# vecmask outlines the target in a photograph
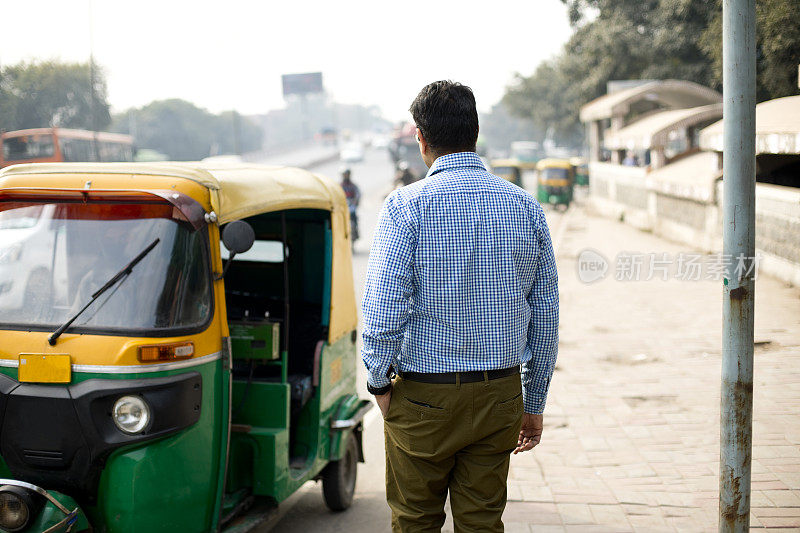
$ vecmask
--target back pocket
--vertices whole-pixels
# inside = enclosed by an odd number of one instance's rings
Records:
[[[496,404],[495,409],[502,412],[518,413],[522,407],[522,393],[521,391],[511,398],[501,401]]]

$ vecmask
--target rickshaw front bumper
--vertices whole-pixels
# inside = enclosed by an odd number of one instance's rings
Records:
[[[88,529],[90,525],[86,515],[74,499],[64,494],[47,491],[35,485],[21,481],[9,479],[0,479],[0,529],[9,533],[40,532],[56,533],[70,531],[82,531]]]
[[[92,379],[71,385],[61,386],[21,383],[5,375],[0,375],[0,450],[4,461],[14,477],[68,494],[82,501],[95,499],[98,480],[106,458],[115,449],[169,435],[195,424],[199,418],[202,395],[202,379],[196,371],[167,377],[122,380]],[[149,422],[136,433],[127,433],[119,429],[112,414],[116,402],[127,397],[138,398],[149,407]]]

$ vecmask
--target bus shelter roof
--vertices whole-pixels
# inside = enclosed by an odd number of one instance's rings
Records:
[[[718,103],[697,107],[664,111],[649,115],[615,132],[609,132],[603,141],[604,148],[614,150],[643,150],[666,145],[670,132],[694,126],[698,124],[720,118],[722,114],[722,103]]]
[[[800,154],[800,95],[769,100],[756,105],[756,120],[755,129],[757,154]],[[700,134],[700,145],[703,149],[721,152],[723,148],[723,121],[721,120],[703,129]]]
[[[684,108],[701,106],[721,102],[722,98],[721,93],[697,83],[681,80],[661,80],[643,84],[604,95],[584,105],[580,111],[580,121],[585,122],[606,119],[615,116],[627,114],[630,106],[636,102],[643,100],[655,101],[667,108]]]

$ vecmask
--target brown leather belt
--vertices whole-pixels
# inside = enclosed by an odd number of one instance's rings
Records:
[[[458,376],[460,383],[470,383],[496,379],[510,376],[520,372],[519,366],[497,370],[433,373],[405,372],[400,373],[400,377],[404,380],[433,384],[455,384]]]

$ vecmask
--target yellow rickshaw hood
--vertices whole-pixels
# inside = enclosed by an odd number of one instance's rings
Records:
[[[148,189],[147,177],[169,177],[190,180],[208,189],[211,197],[211,205],[220,224],[262,213],[288,209],[321,209],[330,211],[347,210],[346,200],[340,187],[329,180],[305,170],[291,167],[250,164],[215,164],[199,162],[166,162],[160,163],[47,163],[15,165],[0,170],[0,187],[4,186],[5,179],[20,176],[67,174],[89,175],[94,174],[136,176],[136,189]],[[131,188],[127,186],[120,184],[120,188]]]
[[[222,224],[263,213],[292,209],[317,209],[331,212],[332,246],[332,275],[329,339],[331,343],[357,327],[356,307],[352,273],[349,213],[344,193],[339,185],[329,179],[300,168],[241,163],[230,164],[195,162],[166,162],[162,163],[46,163],[14,165],[0,169],[0,188],[16,187],[80,189],[94,175],[103,176],[104,189],[132,190],[163,189],[164,179],[172,179],[176,189],[192,197],[205,206],[210,206],[215,216],[207,220]],[[209,192],[207,197],[200,193],[204,188]],[[120,178],[108,180],[108,176]]]

